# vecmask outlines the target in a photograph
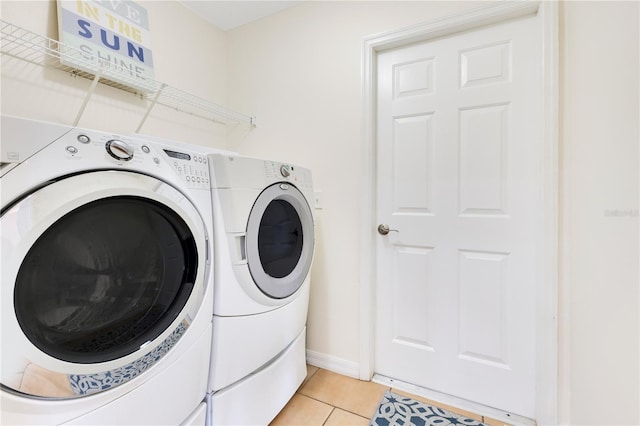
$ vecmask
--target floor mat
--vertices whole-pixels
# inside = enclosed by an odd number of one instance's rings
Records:
[[[487,426],[483,423],[466,417],[410,398],[387,391],[383,397],[369,426],[424,426],[433,425],[442,426],[455,425],[478,426]]]

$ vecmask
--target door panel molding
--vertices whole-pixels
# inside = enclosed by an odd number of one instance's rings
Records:
[[[376,69],[378,52],[519,18],[537,14],[542,21],[543,68],[544,106],[544,178],[543,187],[544,233],[540,237],[538,254],[541,285],[537,292],[536,322],[537,334],[536,420],[538,424],[557,424],[558,416],[558,252],[558,72],[558,5],[552,2],[528,1],[524,2],[501,2],[414,26],[373,36],[364,40],[362,69],[363,121],[361,159],[362,174],[360,206],[363,217],[360,232],[360,338],[359,377],[363,380],[370,380],[374,373],[376,254],[376,128]],[[568,355],[563,351],[563,360]]]

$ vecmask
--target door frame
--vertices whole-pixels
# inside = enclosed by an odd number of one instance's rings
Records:
[[[544,88],[543,105],[544,138],[543,143],[544,164],[543,179],[543,234],[538,242],[538,267],[542,284],[537,288],[536,321],[536,420],[538,424],[558,424],[558,280],[559,258],[558,237],[559,209],[558,197],[559,189],[558,137],[559,79],[558,3],[537,0],[521,2],[499,2],[414,26],[368,37],[364,41],[362,61],[363,137],[361,152],[361,190],[360,204],[363,217],[360,229],[360,334],[359,379],[372,380],[375,364],[375,343],[376,237],[376,110],[377,56],[379,52],[506,21],[511,19],[537,14],[542,21],[542,49],[543,67],[542,84]]]

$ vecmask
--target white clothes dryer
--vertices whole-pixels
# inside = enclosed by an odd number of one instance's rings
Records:
[[[286,404],[306,375],[305,338],[310,282],[310,270],[314,249],[313,189],[311,172],[304,168],[278,162],[240,156],[215,154],[209,156],[211,174],[214,221],[214,237],[216,250],[214,258],[215,272],[214,329],[209,385],[211,393],[211,424],[267,424]],[[247,401],[251,401],[251,410],[246,409]]]
[[[106,133],[2,116],[2,148],[0,233],[2,242],[1,331],[0,421],[4,424],[179,424],[203,418],[211,349],[213,297],[212,255],[213,251],[211,197],[207,156],[198,148],[189,149]]]

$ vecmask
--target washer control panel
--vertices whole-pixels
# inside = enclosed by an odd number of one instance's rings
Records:
[[[68,136],[65,148],[66,157],[70,160],[92,161],[98,155],[108,158],[119,167],[136,169],[141,168],[149,172],[162,174],[161,169],[168,166],[173,169],[178,178],[190,188],[199,189],[210,189],[210,179],[207,155],[178,146],[168,145],[136,138],[83,130],[82,132]]]
[[[207,156],[204,154],[197,154],[192,152],[163,149],[163,151],[168,158],[170,163],[174,168],[178,175],[184,178],[187,183],[191,187],[206,188],[210,188],[209,171]]]

